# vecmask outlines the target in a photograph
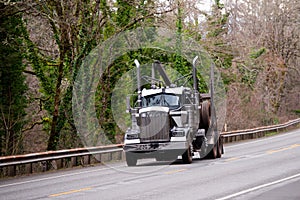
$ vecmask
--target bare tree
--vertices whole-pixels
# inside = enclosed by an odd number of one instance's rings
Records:
[[[263,103],[263,109],[272,115],[280,115],[280,108],[284,106],[284,102],[288,99],[287,92],[296,85],[290,82],[291,75],[290,72],[293,71],[299,74],[299,69],[297,63],[299,58],[300,46],[299,30],[300,10],[300,6],[297,1],[279,0],[247,0],[243,1],[231,0],[226,1],[226,7],[230,13],[229,34],[229,38],[232,45],[236,50],[237,53],[235,59],[238,67],[237,71],[245,71],[249,73],[253,73],[254,87],[253,95]]]

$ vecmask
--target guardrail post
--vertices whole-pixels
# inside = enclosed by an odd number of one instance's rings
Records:
[[[88,155],[84,156],[83,157],[83,165],[89,165],[90,163],[90,156]]]
[[[104,163],[104,161],[103,154],[101,152],[99,155],[100,162],[103,163]]]
[[[109,155],[109,159],[108,157],[109,161],[111,161],[113,160],[113,152],[110,152]]]
[[[119,160],[123,160],[123,151],[120,151],[119,154]]]
[[[25,165],[25,171],[27,174],[31,174],[33,171],[32,163],[29,163]]]
[[[95,154],[94,157],[96,161],[100,163],[101,161],[101,154]]]
[[[248,133],[247,135],[248,139],[253,139],[253,135]]]
[[[61,169],[63,166],[63,164],[62,159],[57,159],[56,161],[56,165],[57,169]]]
[[[260,138],[264,136],[266,132],[265,131],[263,132],[258,132],[254,135],[257,136],[254,138]]]
[[[16,176],[16,165],[11,165],[13,166],[9,166],[8,169],[8,176]]]
[[[238,141],[242,140],[242,135],[238,135],[236,140]]]
[[[223,141],[223,145],[225,143],[228,143],[227,137],[221,136]]]
[[[50,169],[50,164],[52,164],[47,162],[49,161],[42,161],[41,163],[40,161],[42,168],[42,172],[44,172],[48,170],[49,167]],[[49,166],[48,167],[48,165],[49,165]]]
[[[70,163],[71,167],[77,166],[77,157],[71,157],[71,165]]]

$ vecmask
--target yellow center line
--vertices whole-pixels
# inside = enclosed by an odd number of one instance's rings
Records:
[[[184,171],[186,171],[186,169],[178,169],[180,170],[175,170],[167,172],[164,173],[166,174],[172,174]]]
[[[240,159],[239,157],[235,157],[227,159],[226,158],[225,162],[228,162]]]
[[[267,154],[271,154],[280,152],[292,149],[299,147],[300,147],[300,144],[294,144],[288,147],[278,149],[272,150],[267,151]]]
[[[73,194],[71,193],[76,193],[89,190],[93,189],[90,187],[86,187],[88,188],[77,189],[79,190],[73,190],[65,192],[54,194],[48,196],[51,197],[56,197],[64,195]]]

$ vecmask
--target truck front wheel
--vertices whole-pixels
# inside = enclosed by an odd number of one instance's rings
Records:
[[[132,153],[126,153],[126,162],[128,166],[136,166],[137,162],[137,157]]]

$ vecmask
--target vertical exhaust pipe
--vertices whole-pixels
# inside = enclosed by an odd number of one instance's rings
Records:
[[[210,70],[210,93],[212,105],[211,103],[211,109],[214,110],[214,65],[215,64],[211,63]]]
[[[140,68],[140,64],[138,60],[136,59],[135,58],[134,62],[137,68],[137,81],[138,93],[138,97],[137,104],[138,102],[138,107],[141,107],[141,81]]]
[[[199,91],[197,90],[199,89],[197,76],[196,61],[198,60],[198,56],[196,56],[193,60],[193,88],[195,91]]]
[[[152,66],[152,77],[151,84],[151,88],[154,89],[156,88],[155,83],[154,79],[155,81],[155,63],[153,63]]]

